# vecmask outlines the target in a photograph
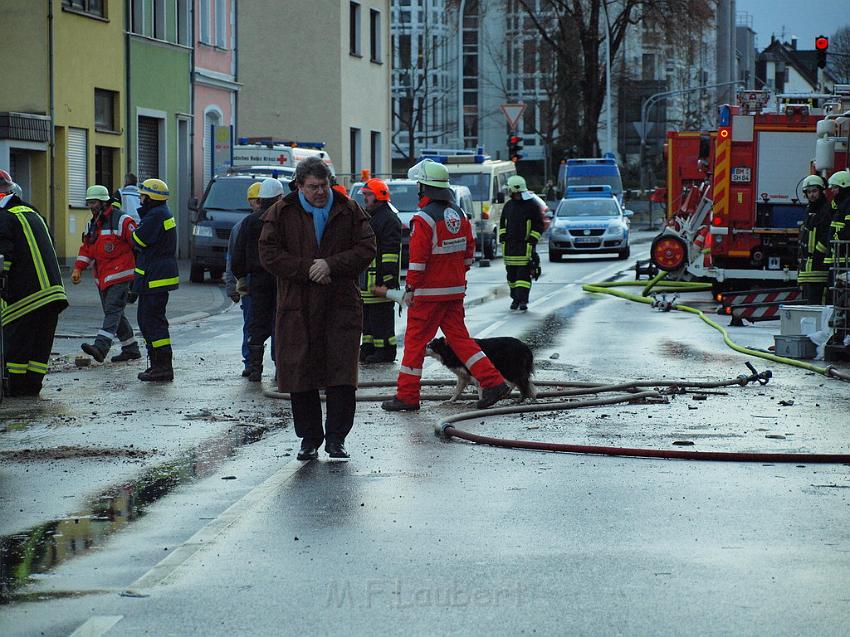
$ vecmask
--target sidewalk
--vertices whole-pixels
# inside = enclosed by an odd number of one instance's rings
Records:
[[[169,295],[167,315],[170,324],[174,325],[205,318],[223,311],[231,305],[232,301],[225,296],[223,283],[206,280],[203,284],[189,283],[190,260],[179,260],[180,288]],[[60,314],[56,335],[60,338],[84,338],[93,337],[100,328],[103,316],[100,298],[92,277],[90,269],[83,272],[79,285],[73,285],[70,280],[71,268],[62,268],[63,281],[70,306]],[[138,331],[136,319],[136,304],[127,306],[125,314],[133,327]]]

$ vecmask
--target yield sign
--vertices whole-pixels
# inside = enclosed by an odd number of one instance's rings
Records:
[[[526,105],[522,103],[507,103],[505,104],[501,104],[500,107],[508,122],[510,130],[515,130],[517,122],[522,115],[526,107]]]

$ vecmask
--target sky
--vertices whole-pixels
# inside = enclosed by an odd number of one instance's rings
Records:
[[[796,35],[798,39],[798,48],[804,50],[814,49],[814,40],[819,35],[831,36],[839,26],[850,25],[850,0],[736,0],[736,10],[737,14],[748,13],[752,18],[752,28],[757,34],[758,49],[763,49],[770,44],[771,33],[775,33],[778,39],[784,29],[786,41],[790,42],[792,36]]]

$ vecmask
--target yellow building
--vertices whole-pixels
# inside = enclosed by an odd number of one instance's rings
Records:
[[[23,188],[25,196],[43,213],[53,234],[60,262],[69,262],[77,252],[85,225],[90,215],[85,205],[86,186],[98,183],[113,191],[121,186],[125,165],[125,3],[120,0],[55,0],[37,3],[26,0],[2,0],[11,28],[4,31],[2,50],[20,52],[14,56],[15,76],[26,81],[11,81],[0,97],[0,167],[7,167]],[[54,146],[51,160],[50,143]]]

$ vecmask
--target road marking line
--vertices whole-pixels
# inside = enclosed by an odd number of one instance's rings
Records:
[[[95,616],[91,617],[70,634],[70,637],[99,637],[105,634],[116,624],[124,618],[122,614],[117,616]]]
[[[173,551],[164,559],[139,578],[130,586],[130,590],[150,588],[165,581],[180,566],[205,546],[211,545],[222,533],[239,520],[253,507],[270,499],[277,491],[283,485],[308,463],[294,460],[285,465],[262,483],[251,490]]]

